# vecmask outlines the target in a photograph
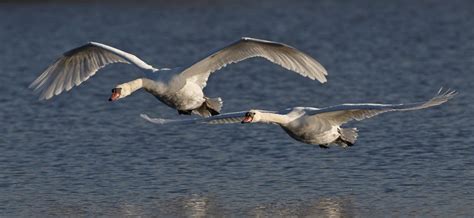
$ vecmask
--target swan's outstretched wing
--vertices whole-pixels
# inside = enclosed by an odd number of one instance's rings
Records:
[[[144,71],[155,71],[157,70],[134,55],[106,45],[94,42],[90,42],[82,46],[66,52],[43,72],[29,87],[34,89],[35,92],[40,94],[40,100],[52,98],[54,95],[58,95],[65,90],[68,91],[75,85],[77,86],[92,76],[100,69],[108,64],[117,63],[122,63],[133,64],[135,65]]]
[[[241,112],[233,112],[229,113],[221,114],[215,116],[203,118],[181,119],[168,119],[156,118],[152,118],[145,114],[141,114],[140,116],[144,119],[150,122],[157,124],[193,124],[200,123],[215,124],[219,124],[240,123],[244,118],[247,111],[243,111]]]
[[[442,104],[446,102],[452,98],[457,94],[455,91],[449,90],[443,91],[440,89],[437,95],[431,99],[425,102],[404,104],[372,104],[368,103],[362,104],[344,104],[325,108],[317,109],[310,109],[306,110],[306,114],[310,116],[314,116],[320,118],[330,121],[333,125],[340,125],[344,123],[348,122],[352,120],[357,120],[357,121],[372,117],[385,112],[396,111],[405,111],[422,109],[435,106]]]
[[[327,82],[326,77],[327,73],[324,67],[314,59],[308,55],[290,46],[280,43],[269,41],[244,37],[237,41],[215,52],[201,60],[193,64],[183,71],[182,74],[184,80],[194,82],[200,85],[203,89],[206,85],[207,80],[211,73],[216,71],[232,63],[236,63],[249,58],[256,57],[260,57],[264,58],[289,70],[295,71],[301,75],[312,79],[316,79],[322,83]]]

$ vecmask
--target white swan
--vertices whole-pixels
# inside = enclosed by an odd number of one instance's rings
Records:
[[[292,138],[305,143],[319,145],[323,148],[328,148],[328,145],[334,143],[344,147],[350,146],[354,144],[358,135],[356,128],[341,128],[341,125],[352,120],[359,121],[385,112],[396,111],[405,111],[422,109],[442,104],[454,97],[457,92],[448,90],[444,92],[440,89],[437,95],[431,99],[425,102],[404,104],[374,104],[370,103],[356,104],[345,104],[323,108],[300,107],[296,107],[277,112],[273,111],[255,110],[240,112],[228,113],[206,118],[171,120],[155,118],[151,118],[145,114],[140,115],[145,119],[153,123],[160,124],[181,124],[204,123],[216,124],[233,123],[239,122],[244,123],[268,123],[277,124],[283,128]]]
[[[121,63],[134,64],[144,73],[144,77],[118,85],[112,90],[112,94],[109,100],[113,101],[127,96],[141,88],[152,94],[165,104],[178,110],[179,114],[197,114],[203,116],[217,115],[223,103],[220,98],[209,99],[202,93],[210,74],[229,64],[238,62],[253,57],[262,57],[287,69],[314,80],[316,79],[322,83],[326,82],[327,73],[323,66],[311,57],[290,46],[280,43],[245,37],[229,45],[212,53],[201,60],[196,62],[185,68],[177,68],[173,69],[165,68],[159,69],[155,68],[133,55],[115,48],[100,43],[92,42],[64,53],[62,57],[57,60],[44,71],[29,87],[40,93],[40,100],[49,99],[80,84],[96,73],[100,68],[112,63]]]

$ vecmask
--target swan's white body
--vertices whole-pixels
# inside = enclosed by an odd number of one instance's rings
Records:
[[[229,64],[238,62],[253,57],[262,57],[287,69],[314,80],[318,80],[322,83],[326,82],[327,73],[323,66],[311,57],[292,47],[281,43],[249,38],[243,38],[231,44],[210,54],[201,60],[194,63],[185,68],[179,68],[171,69],[167,68],[157,69],[131,54],[103,44],[92,42],[67,52],[49,67],[29,86],[40,93],[40,99],[49,99],[80,84],[92,76],[101,68],[112,63],[125,63],[135,65],[144,73],[144,77],[116,86],[112,100],[123,98],[142,88],[156,97],[165,104],[176,109],[181,113],[187,114],[194,113],[205,117],[216,114],[221,110],[222,102],[220,98],[211,99],[206,97],[203,91],[210,74]]]
[[[228,113],[206,118],[201,118],[178,120],[170,120],[155,118],[151,118],[144,114],[140,115],[145,119],[153,123],[160,124],[182,124],[203,123],[218,124],[243,122],[254,123],[272,123],[280,126],[293,138],[299,141],[310,144],[315,144],[325,148],[330,144],[334,143],[345,147],[353,145],[358,135],[356,128],[341,128],[341,125],[352,120],[362,120],[385,112],[396,111],[405,111],[422,109],[442,104],[455,96],[456,92],[450,90],[443,92],[440,90],[437,95],[428,101],[419,103],[399,104],[373,104],[369,103],[359,104],[345,104],[323,108],[299,107],[291,108],[277,112],[273,111],[253,110],[241,112]]]

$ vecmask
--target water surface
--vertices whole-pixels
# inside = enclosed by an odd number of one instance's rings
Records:
[[[278,1],[252,2],[214,1],[166,3],[89,2],[75,3],[0,3],[0,71],[2,83],[0,87],[0,216],[60,216],[73,215],[96,216],[243,216],[445,216],[472,216],[474,206],[473,89],[474,43],[474,4],[469,1],[356,1]],[[293,106],[309,106],[320,107],[349,102],[401,103],[427,100],[442,86],[456,89],[461,93],[446,105],[422,111],[387,114],[347,126],[360,128],[357,144],[349,149],[323,149],[294,141],[275,125],[176,126],[156,126],[139,118],[140,113],[175,119],[177,112],[167,107],[144,91],[114,103],[107,102],[111,87],[139,76],[133,66],[120,65],[107,67],[83,85],[48,102],[38,102],[27,85],[63,52],[89,41],[98,41],[133,53],[157,67],[183,66],[200,58],[210,50],[223,46],[243,36],[248,36],[284,42],[300,49],[313,56],[327,68],[329,83],[322,85],[262,60],[251,60],[222,69],[209,80],[206,92],[211,97],[221,96],[224,100],[224,111],[238,111],[253,108],[275,110]]]

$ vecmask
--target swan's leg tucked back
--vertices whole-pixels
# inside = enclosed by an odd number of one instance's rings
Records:
[[[192,110],[178,110],[178,114],[180,115],[184,114],[182,115],[191,115],[192,114]]]
[[[358,131],[357,128],[339,128],[338,131],[340,134],[339,138],[333,143],[335,143],[342,146],[342,147],[346,147],[354,145],[358,135]]]
[[[216,98],[212,98],[204,97],[205,98],[205,102],[199,107],[193,110],[192,112],[199,115],[206,117],[212,116],[220,114],[220,112],[222,108],[223,102],[221,98],[220,97]]]

